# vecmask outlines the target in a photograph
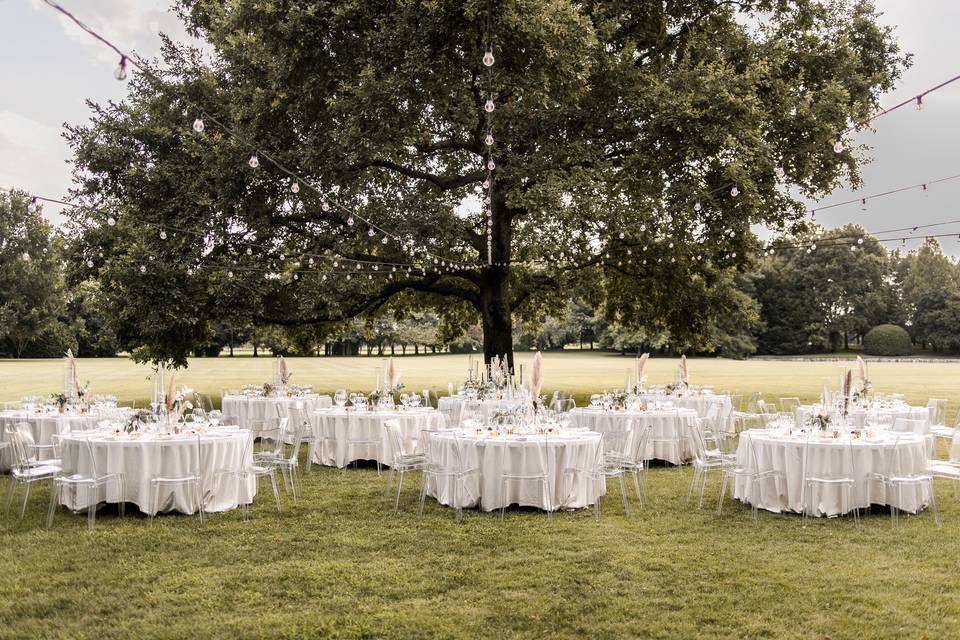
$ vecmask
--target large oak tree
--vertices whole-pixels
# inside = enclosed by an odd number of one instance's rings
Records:
[[[825,194],[845,178],[857,183],[860,149],[833,150],[838,133],[866,120],[907,62],[869,2],[794,0],[438,0],[427,2],[384,0],[180,0],[176,7],[192,34],[210,44],[208,54],[169,42],[156,66],[163,83],[138,73],[120,104],[94,105],[91,123],[68,129],[76,154],[77,196],[103,210],[82,209],[75,216],[79,265],[90,261],[114,304],[119,336],[143,358],[183,361],[192,345],[209,337],[211,320],[220,317],[278,325],[325,325],[390,307],[397,313],[420,305],[435,308],[447,328],[482,322],[485,357],[512,353],[512,320],[563,307],[572,283],[590,291],[608,319],[628,327],[669,331],[677,343],[701,347],[717,314],[731,312],[729,281],[758,245],[751,225],[793,230],[804,218],[800,198]],[[294,195],[290,176],[265,158],[268,154],[305,179]],[[488,177],[485,137],[493,126],[495,168]],[[497,61],[488,71],[480,61],[490,42]],[[224,134],[212,117],[236,130],[244,141]],[[196,134],[190,124],[205,112],[206,130]],[[253,148],[260,150],[260,167],[246,165]],[[490,246],[488,253],[486,196],[489,200]],[[491,114],[483,109],[488,97],[497,105]]]

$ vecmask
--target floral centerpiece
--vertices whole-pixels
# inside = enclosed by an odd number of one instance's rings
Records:
[[[611,408],[618,410],[624,410],[627,406],[629,398],[629,394],[622,390],[617,389],[610,393],[609,396],[611,404]]]
[[[55,394],[50,394],[49,399],[50,403],[56,405],[61,413],[65,410],[65,408],[69,402],[70,398],[65,392],[60,392]]]
[[[810,416],[808,423],[809,426],[820,431],[826,431],[829,427],[831,425],[832,419],[829,413],[825,411],[818,411]]]
[[[170,382],[167,390],[165,402],[167,412],[173,421],[178,421],[182,418],[185,411],[193,409],[193,404],[187,398],[194,396],[194,390],[186,386],[182,386],[177,390],[175,386],[175,375],[171,375]]]
[[[266,397],[272,396],[276,389],[276,388],[271,382],[266,382],[261,387],[263,396]]]

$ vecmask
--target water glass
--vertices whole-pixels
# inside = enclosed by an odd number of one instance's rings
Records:
[[[345,405],[348,399],[348,392],[344,389],[337,389],[334,395],[334,401],[337,406],[341,408]]]

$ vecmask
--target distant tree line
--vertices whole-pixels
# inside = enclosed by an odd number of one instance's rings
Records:
[[[516,350],[577,348],[632,352],[642,350],[658,353],[693,352],[737,358],[758,354],[801,354],[834,352],[862,344],[869,331],[884,324],[904,328],[914,348],[948,353],[960,351],[960,265],[943,254],[939,241],[930,237],[917,249],[905,253],[899,248],[889,250],[857,225],[828,230],[816,229],[802,235],[776,239],[773,252],[756,256],[749,269],[737,273],[724,293],[725,308],[695,345],[675,340],[663,326],[629,330],[605,320],[596,291],[586,283],[582,290],[571,290],[563,311],[517,322],[513,331]],[[70,245],[25,194],[0,194],[0,357],[57,357],[69,348],[82,356],[110,356],[139,349],[138,337],[121,331],[117,307],[105,304],[100,282],[76,277]],[[321,356],[398,355],[482,350],[481,327],[457,324],[402,298],[376,314],[339,323],[304,327],[258,326],[231,316],[230,310],[204,332],[209,337],[192,348],[196,356],[232,355],[239,346],[260,353]],[[877,333],[877,344],[896,344],[896,339]],[[698,313],[698,300],[684,302],[687,313]],[[156,313],[163,313],[164,300],[158,296]]]

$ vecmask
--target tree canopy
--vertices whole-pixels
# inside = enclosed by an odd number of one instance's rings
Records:
[[[719,315],[738,303],[729,284],[757,245],[751,224],[798,232],[803,222],[802,197],[823,195],[844,178],[857,185],[861,149],[833,150],[837,134],[867,119],[908,62],[868,1],[707,0],[669,1],[443,0],[427,3],[260,0],[179,0],[178,11],[191,33],[209,43],[212,56],[168,41],[154,75],[137,75],[123,102],[92,106],[92,121],[68,128],[76,158],[77,196],[92,206],[73,215],[77,262],[103,282],[104,298],[121,320],[117,338],[141,340],[137,357],[183,364],[193,346],[210,340],[215,319],[333,330],[357,315],[432,307],[439,315],[444,336],[480,320],[486,357],[512,353],[513,318],[533,318],[564,306],[574,285],[587,288],[606,318],[628,328],[670,332],[677,342],[701,347]],[[497,60],[487,72],[480,59],[491,43]],[[488,168],[487,135],[492,135],[493,170]],[[197,118],[205,122],[202,133],[190,128]]]

